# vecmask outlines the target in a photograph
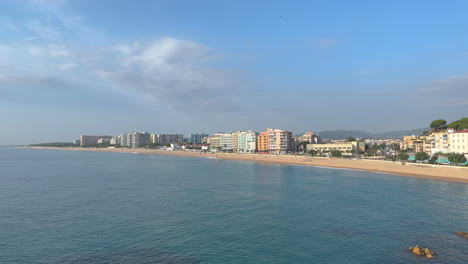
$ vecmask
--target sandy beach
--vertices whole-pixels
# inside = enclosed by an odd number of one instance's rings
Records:
[[[183,151],[169,151],[145,149],[95,148],[66,148],[44,147],[28,147],[28,148],[51,149],[73,150],[84,151],[118,152],[165,155],[200,157],[210,157],[224,159],[276,163],[315,166],[349,169],[359,170],[392,174],[402,176],[431,179],[445,181],[468,183],[468,167],[458,167],[420,164],[416,163],[406,163],[406,165],[402,165],[398,162],[367,160],[358,160],[335,158],[307,157],[302,156],[282,155],[252,154],[224,153],[207,153]]]

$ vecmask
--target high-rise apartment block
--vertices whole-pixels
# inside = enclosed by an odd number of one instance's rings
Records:
[[[183,144],[184,142],[184,136],[181,134],[151,134],[151,143],[165,144],[176,143]]]
[[[194,144],[202,144],[203,140],[203,138],[208,137],[209,137],[209,135],[204,133],[196,133],[194,134],[190,134],[189,138],[189,142],[190,142]]]
[[[146,144],[150,143],[150,134],[146,132],[133,132],[129,133],[125,133],[120,136],[121,140],[121,147],[138,148],[143,146]]]
[[[248,131],[240,131],[236,133],[237,137],[236,135],[237,140],[234,145],[235,151],[243,153],[255,153],[257,150],[257,138],[259,134],[256,132],[250,130]]]
[[[267,128],[267,131],[261,132],[258,138],[258,152],[262,153],[283,154],[294,150],[294,141],[292,137],[292,132],[278,129]]]

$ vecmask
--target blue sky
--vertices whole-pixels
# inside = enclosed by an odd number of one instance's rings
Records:
[[[112,1],[35,0],[27,1],[3,0],[0,7],[0,144],[21,144],[52,141],[69,141],[83,134],[118,134],[128,131],[144,131],[160,133],[212,132],[251,129],[261,131],[267,127],[287,129],[295,133],[340,129],[357,129],[380,132],[426,127],[431,120],[442,118],[452,121],[468,115],[468,3],[464,1]]]

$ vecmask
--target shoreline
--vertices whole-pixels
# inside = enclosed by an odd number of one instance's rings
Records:
[[[368,160],[354,160],[334,158],[311,157],[284,155],[258,154],[222,153],[210,153],[182,151],[170,151],[146,149],[95,148],[71,148],[49,147],[32,147],[24,146],[19,148],[44,149],[73,150],[78,151],[93,151],[104,152],[127,153],[150,154],[176,156],[205,157],[210,157],[229,160],[236,160],[260,162],[309,166],[330,168],[347,169],[374,172],[409,177],[464,183],[468,183],[468,167],[455,167],[432,165],[428,165],[416,163],[406,163],[406,166],[396,162]]]

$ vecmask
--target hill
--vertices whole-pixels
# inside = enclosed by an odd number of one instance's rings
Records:
[[[413,135],[420,135],[424,131],[430,130],[427,128],[421,128],[417,129],[400,131],[396,131],[381,133],[375,133],[375,134],[364,131],[358,130],[346,130],[324,131],[320,132],[319,134],[322,139],[346,139],[347,137],[362,138],[390,139],[400,139],[404,136]]]

